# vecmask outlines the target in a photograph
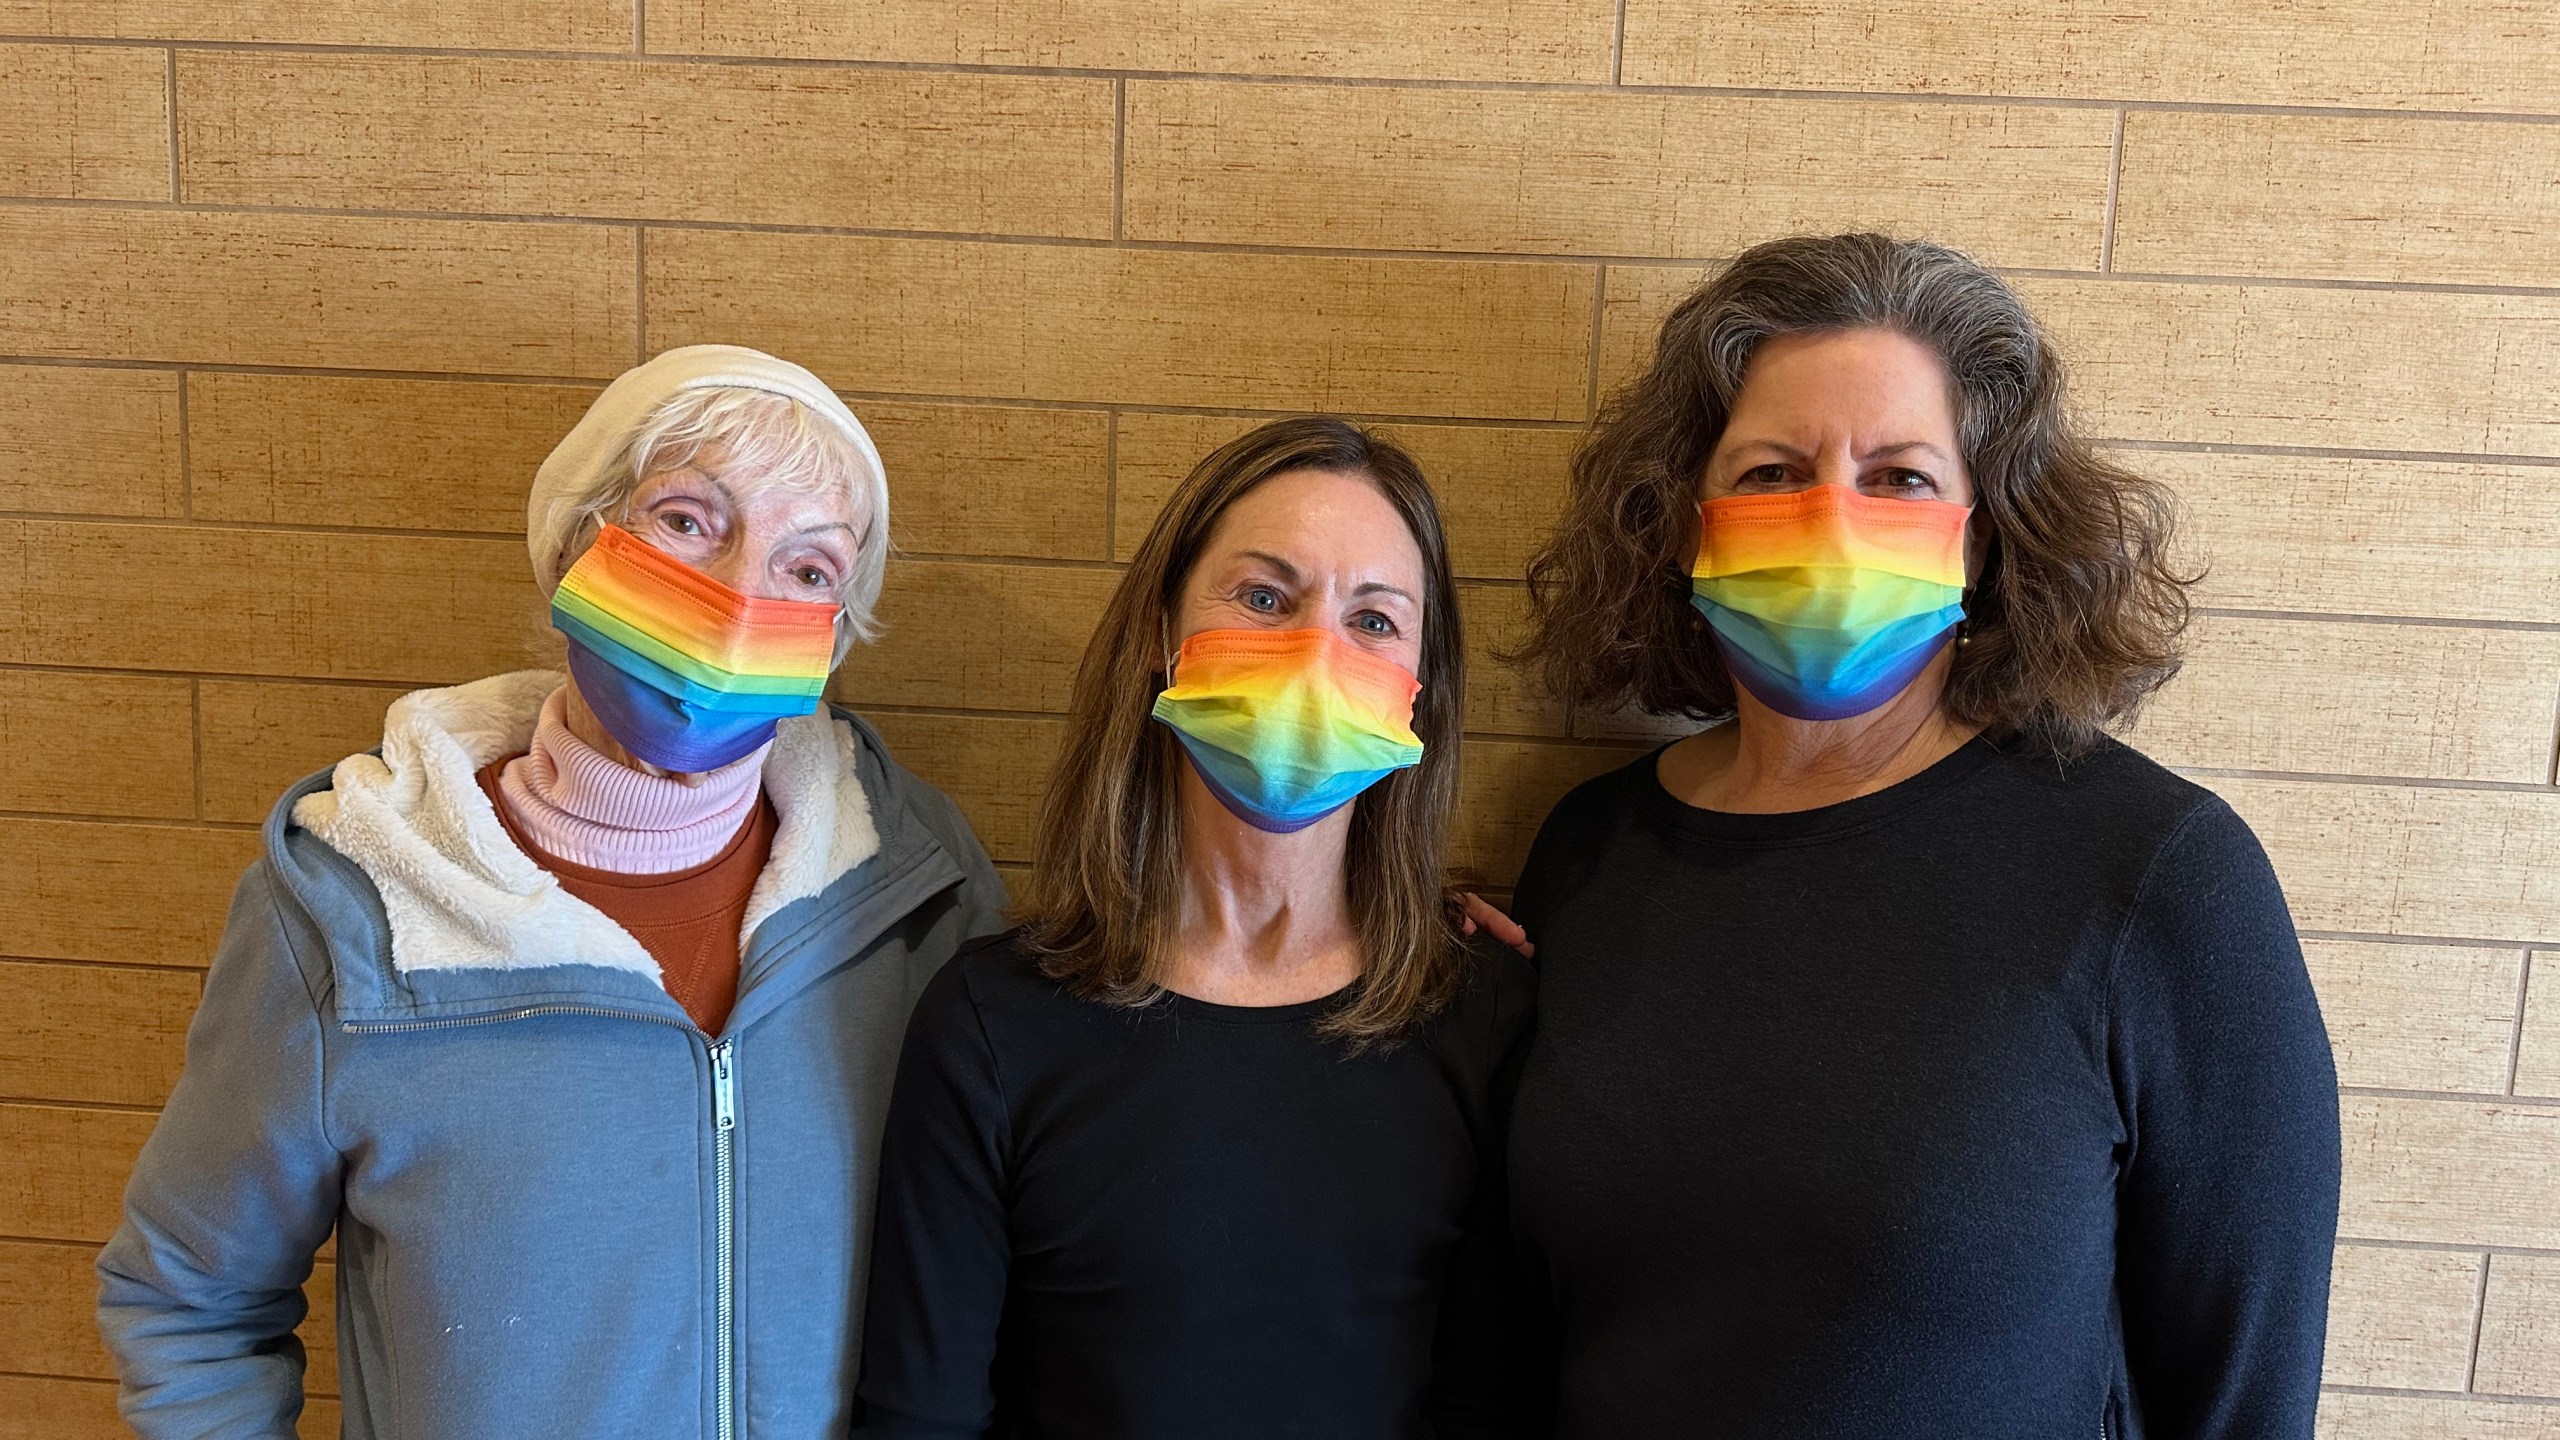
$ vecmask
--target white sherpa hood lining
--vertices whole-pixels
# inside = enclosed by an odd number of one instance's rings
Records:
[[[526,671],[405,695],[388,709],[381,753],[350,756],[335,767],[330,788],[305,796],[294,806],[293,820],[358,866],[377,887],[388,920],[394,970],[500,969],[581,963],[661,978],[658,965],[636,938],[600,911],[569,893],[510,838],[476,776],[484,766],[528,750],[542,703],[564,680],[558,672]],[[783,907],[816,895],[877,852],[878,840],[869,802],[855,775],[858,741],[850,726],[824,710],[781,722],[764,768],[762,785],[780,820],[769,858],[751,893],[738,940],[742,958],[759,926]]]

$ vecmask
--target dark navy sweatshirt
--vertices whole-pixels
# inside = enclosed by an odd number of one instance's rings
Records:
[[[1870,796],[1806,812],[1747,816],[1688,807],[1661,787],[1652,756],[1579,787],[1547,819],[1517,885],[1516,912],[1538,946],[1540,1024],[1516,1100],[1511,1152],[1514,1223],[1553,1300],[1561,1436],[1576,1440],[1712,1435],[1724,1440],[2025,1440],[2143,1436],[2158,1440],[2281,1440],[2313,1434],[2340,1163],[2334,1072],[2320,1016],[2276,878],[2249,829],[2220,799],[2113,742],[2072,762],[1978,739],[1918,776]]]

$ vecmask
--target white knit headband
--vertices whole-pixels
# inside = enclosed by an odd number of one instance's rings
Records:
[[[563,550],[584,503],[623,478],[607,473],[631,436],[662,403],[688,390],[725,387],[753,389],[789,397],[838,427],[860,453],[870,473],[852,479],[858,498],[869,501],[871,533],[885,537],[888,518],[885,468],[868,433],[845,403],[809,370],[759,351],[739,346],[708,344],[672,349],[628,371],[609,385],[540,466],[527,501],[527,544],[533,570],[546,595],[558,586]],[[875,593],[853,597],[866,608],[878,600]]]

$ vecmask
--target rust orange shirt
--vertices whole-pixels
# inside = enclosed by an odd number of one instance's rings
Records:
[[[591,905],[631,933],[659,964],[666,989],[706,1033],[718,1035],[734,1003],[740,972],[740,931],[753,887],[768,859],[778,820],[770,801],[760,796],[747,821],[717,856],[693,868],[656,875],[620,874],[572,864],[543,852],[520,831],[499,791],[498,778],[505,759],[481,769],[477,777],[511,838],[573,896]]]

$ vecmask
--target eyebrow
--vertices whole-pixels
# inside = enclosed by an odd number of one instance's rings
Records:
[[[1268,552],[1256,550],[1239,551],[1242,556],[1264,562],[1280,572],[1284,579],[1293,585],[1303,583],[1303,574],[1289,561]],[[1352,595],[1388,594],[1399,597],[1409,604],[1419,604],[1410,593],[1402,588],[1380,581],[1369,581],[1354,588]]]
[[[1910,450],[1925,450],[1942,461],[1952,462],[1952,457],[1933,443],[1920,440],[1907,440],[1874,447],[1856,458],[1863,462]],[[1811,457],[1807,453],[1775,440],[1756,439],[1743,442],[1738,449],[1762,449],[1776,453],[1790,460],[1802,461]]]
[[[734,514],[739,506],[735,494],[720,476],[697,465],[687,465],[683,470],[666,473],[690,473],[700,476],[702,480],[718,497],[724,507]],[[858,545],[862,531],[849,521],[831,521],[803,527],[792,532],[783,538],[794,539],[840,529],[854,537]]]
[[[1303,582],[1303,575],[1294,565],[1279,556],[1259,550],[1246,550],[1239,553],[1246,557],[1264,562],[1279,572],[1291,585]]]

